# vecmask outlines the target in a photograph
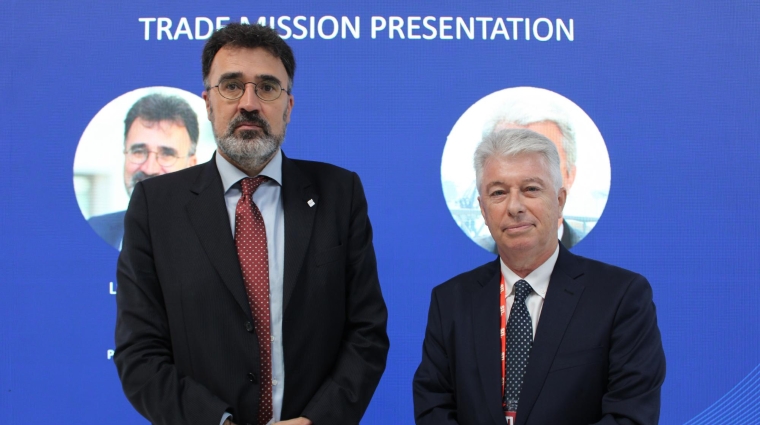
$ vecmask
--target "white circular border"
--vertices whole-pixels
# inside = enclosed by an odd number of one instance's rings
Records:
[[[455,124],[448,136],[443,152],[441,164],[441,181],[446,204],[456,223],[471,240],[488,251],[495,253],[496,247],[484,222],[478,205],[473,162],[474,152],[483,135],[484,126],[496,118],[501,105],[524,102],[532,104],[545,103],[561,110],[573,124],[575,134],[577,155],[576,162],[576,178],[570,191],[564,211],[565,218],[572,224],[585,223],[586,232],[574,226],[582,238],[591,231],[602,214],[608,198],[611,178],[609,155],[604,141],[597,127],[588,115],[572,101],[552,91],[533,87],[515,87],[501,90],[484,97],[467,109]]]
[[[156,93],[177,96],[188,102],[197,115],[199,126],[199,137],[196,153],[199,164],[210,159],[216,147],[211,126],[208,120],[203,99],[195,94],[175,87],[153,86],[134,90],[121,95],[108,103],[94,116],[85,129],[78,143],[73,166],[74,186],[77,201],[84,218],[125,210],[130,200],[125,188],[123,176],[124,158],[124,120],[131,106],[144,96]],[[93,194],[91,208],[84,207],[88,202],[81,198],[84,193]],[[89,188],[83,187],[86,183],[76,176],[87,176],[95,183]]]

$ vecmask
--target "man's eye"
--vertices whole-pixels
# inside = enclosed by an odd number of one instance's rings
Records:
[[[132,148],[131,150],[130,148],[130,153],[136,155],[143,155],[147,154],[148,150],[143,148]]]
[[[159,151],[158,155],[159,155],[164,158],[168,158],[177,157],[177,152],[173,149],[163,149]]]
[[[505,192],[504,190],[496,190],[491,192],[490,196],[495,197],[502,196],[506,193]]]
[[[241,83],[237,81],[231,80],[233,81],[224,81],[219,85],[221,86],[223,90],[232,91],[236,91],[241,89]]]
[[[258,85],[259,90],[266,93],[274,92],[278,89],[276,85],[272,83],[268,82],[263,82]]]

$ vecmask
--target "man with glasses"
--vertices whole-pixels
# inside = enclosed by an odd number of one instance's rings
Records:
[[[310,425],[358,424],[384,371],[389,344],[386,332],[387,312],[379,286],[367,203],[357,174],[328,164],[287,158],[281,148],[294,104],[293,85],[295,62],[291,49],[273,29],[264,26],[232,24],[212,34],[202,52],[204,98],[217,145],[216,155],[207,163],[136,184],[125,219],[125,237],[117,271],[118,287],[115,361],[125,393],[135,408],[154,424],[253,424]]]
[[[125,119],[124,166],[124,182],[127,193],[131,197],[135,184],[149,178],[194,166],[198,162],[195,154],[199,135],[199,128],[197,116],[188,103],[179,97],[156,93],[142,97],[130,108]],[[118,211],[113,213],[90,217],[89,223],[99,236],[116,249],[120,249],[124,230],[123,226],[125,211]]]

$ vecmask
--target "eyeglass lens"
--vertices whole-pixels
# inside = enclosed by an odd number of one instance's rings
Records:
[[[151,153],[155,153],[158,164],[165,167],[173,165],[177,161],[178,156],[175,150],[170,148],[162,148],[156,151],[152,151],[148,149],[139,147],[135,148],[134,147],[126,152],[127,158],[129,161],[135,164],[142,164],[146,162]]]
[[[221,95],[226,98],[232,100],[238,99],[243,96],[245,90],[248,83],[245,83],[236,79],[222,79],[217,87]],[[255,94],[261,99],[267,101],[275,100],[280,96],[282,89],[276,82],[266,81],[256,83],[250,82],[254,87]]]

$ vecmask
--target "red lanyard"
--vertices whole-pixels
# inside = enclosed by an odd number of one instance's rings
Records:
[[[504,405],[504,397],[506,373],[506,329],[507,323],[506,300],[506,283],[503,275],[502,274],[500,285],[500,291],[499,298],[501,319],[500,326],[501,348],[501,365],[502,387],[502,396],[503,410],[506,411],[506,405]]]

